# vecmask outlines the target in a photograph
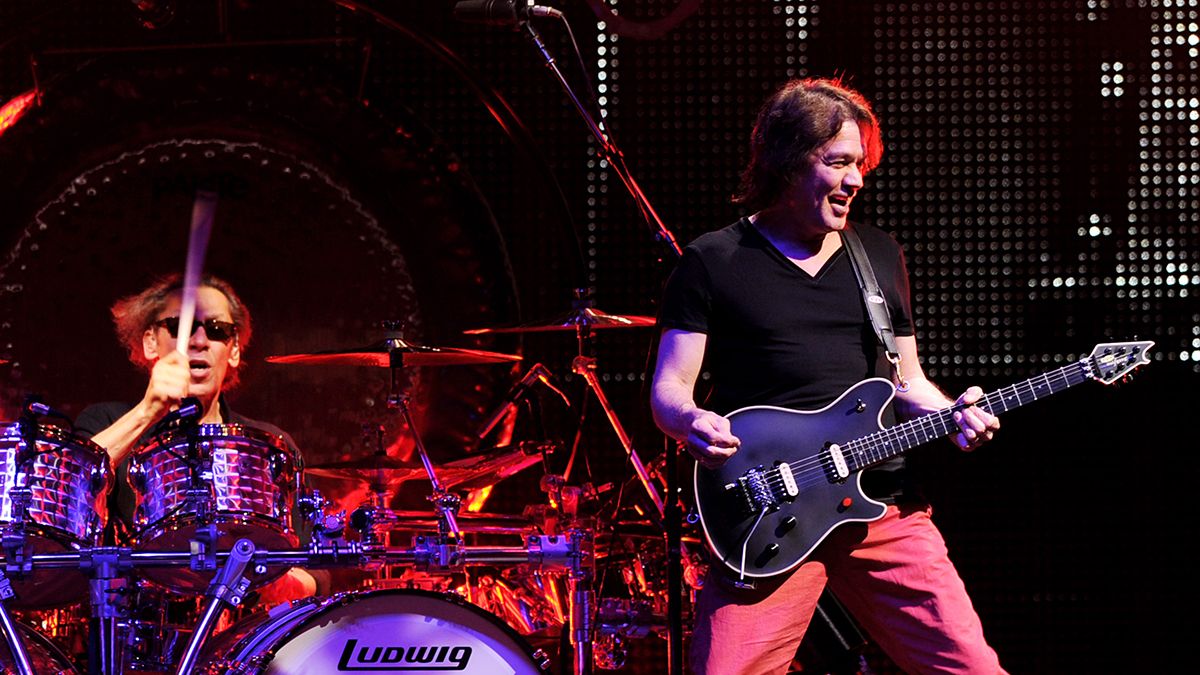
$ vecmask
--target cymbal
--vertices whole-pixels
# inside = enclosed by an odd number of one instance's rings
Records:
[[[424,346],[411,343],[399,338],[389,338],[380,342],[360,348],[285,355],[268,356],[265,360],[273,364],[318,365],[344,365],[382,367],[466,365],[512,362],[521,360],[522,356],[480,350]]]
[[[512,448],[502,447],[488,454],[468,457],[433,467],[438,479],[443,487],[469,491],[493,485],[510,476],[541,461],[540,453],[527,454],[522,447]],[[305,472],[314,476],[364,481],[369,484],[393,487],[409,480],[428,480],[428,474],[419,460],[405,461],[386,455],[373,454],[362,458],[320,464],[306,467]]]
[[[524,333],[558,331],[575,331],[585,329],[604,329],[649,327],[655,325],[656,321],[652,316],[620,315],[609,314],[591,307],[579,307],[565,314],[545,320],[504,327],[477,328],[464,331],[465,334],[471,335],[495,333]]]
[[[536,451],[532,454],[526,452],[523,447],[510,448],[502,447],[489,454],[472,456],[450,462],[435,468],[438,478],[446,486],[462,491],[471,491],[491,486],[541,461],[541,456]]]
[[[417,478],[427,478],[427,474],[422,464],[418,461],[405,461],[386,455],[374,454],[363,458],[319,464],[306,467],[304,472],[314,476],[359,480],[374,483],[394,484]]]

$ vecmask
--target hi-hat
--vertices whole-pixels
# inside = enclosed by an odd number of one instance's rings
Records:
[[[619,315],[609,314],[591,307],[578,307],[562,315],[545,320],[504,327],[491,327],[471,329],[463,332],[469,335],[496,333],[524,333],[558,331],[577,331],[588,329],[633,328],[654,326],[656,322],[653,317],[632,315]]]
[[[347,365],[395,368],[407,366],[437,366],[499,363],[519,361],[522,357],[517,355],[469,349],[417,345],[400,338],[389,338],[375,344],[355,349],[323,351],[319,352],[269,356],[264,360],[276,364],[319,365]]]

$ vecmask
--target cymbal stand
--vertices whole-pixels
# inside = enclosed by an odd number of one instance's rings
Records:
[[[592,672],[594,664],[594,655],[593,650],[595,591],[592,587],[594,578],[592,571],[592,556],[590,552],[590,534],[583,530],[575,529],[569,533],[571,557],[568,569],[568,587],[571,597],[569,622],[570,638],[574,657],[573,670],[574,675],[584,675]]]
[[[552,55],[530,21],[522,21],[519,26],[528,37],[558,81],[597,143],[599,152],[613,170],[637,206],[644,222],[651,231],[655,242],[663,253],[657,257],[660,263],[675,263],[682,257],[682,250],[673,234],[663,221],[625,163],[624,155],[611,136],[596,120],[574,91]],[[677,675],[683,672],[682,657],[682,629],[678,598],[682,591],[681,563],[672,560],[668,565],[669,591],[673,597],[671,603],[673,611],[669,621],[668,652],[668,674]],[[677,470],[678,454],[674,449],[668,449],[666,469],[672,507],[665,509],[661,498],[653,498],[663,519],[669,553],[682,552],[681,531],[681,511],[678,507],[678,498],[674,483],[674,477]],[[644,476],[644,466],[638,476],[652,494],[656,494]]]
[[[13,658],[16,668],[16,672],[20,675],[35,675],[27,649],[23,638],[20,634],[17,627],[6,606],[6,601],[15,596],[10,581],[0,568],[0,636],[6,640]]]
[[[246,571],[254,556],[255,546],[250,540],[242,538],[236,542],[223,566],[210,583],[206,595],[208,600],[201,618],[187,646],[176,671],[176,675],[189,675],[195,667],[200,651],[208,637],[217,619],[226,606],[235,607],[240,604],[250,584]]]
[[[460,532],[457,521],[457,513],[461,500],[457,495],[449,493],[439,480],[413,419],[407,397],[400,392],[399,385],[403,354],[395,350],[390,356],[392,361],[391,376],[391,394],[388,400],[388,408],[399,411],[411,434],[420,459],[431,483],[432,493],[430,498],[439,514],[439,529],[442,536],[458,537]]]
[[[586,354],[586,346],[591,337],[591,327],[586,325],[576,325],[578,351],[572,362],[572,372],[580,376],[597,399],[619,440],[639,479],[661,517],[665,512],[664,502],[651,480],[648,472],[604,391],[596,374],[597,359]],[[573,569],[568,580],[572,600],[571,615],[571,643],[574,647],[575,665],[575,675],[580,675],[592,672],[595,592],[591,587],[592,576]],[[578,299],[578,303],[587,303],[587,299]]]
[[[578,353],[572,363],[572,372],[581,376],[595,395],[620,441],[638,478],[654,505],[665,529],[668,558],[668,593],[669,673],[680,673],[682,668],[681,603],[684,569],[693,565],[691,553],[681,540],[681,516],[675,483],[676,456],[669,447],[666,470],[668,494],[672,497],[669,504],[661,497],[644,464],[638,455],[629,436],[621,425],[619,418],[607,399],[596,374],[596,359],[586,355],[586,345],[591,336],[591,328],[586,325],[576,326]]]
[[[582,377],[588,387],[596,397],[615,432],[639,480],[654,504],[660,517],[665,513],[664,500],[651,480],[645,465],[637,454],[630,437],[626,432],[603,390],[596,374],[597,358],[586,355],[586,344],[591,336],[591,330],[589,326],[581,325],[576,327],[578,351],[572,362],[572,372]]]

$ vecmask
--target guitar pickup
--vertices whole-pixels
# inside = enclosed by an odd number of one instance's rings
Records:
[[[849,477],[850,471],[844,455],[839,445],[835,443],[830,443],[825,447],[830,459],[830,464],[826,467],[831,471],[833,480],[837,482],[843,482]]]
[[[789,464],[785,462],[780,462],[775,468],[781,479],[784,496],[791,498],[797,497],[799,491]]]

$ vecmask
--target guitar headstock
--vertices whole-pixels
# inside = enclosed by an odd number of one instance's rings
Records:
[[[1102,343],[1096,346],[1085,360],[1091,377],[1105,384],[1111,384],[1127,375],[1140,365],[1150,362],[1146,354],[1153,345],[1154,341],[1136,341],[1132,342]]]

